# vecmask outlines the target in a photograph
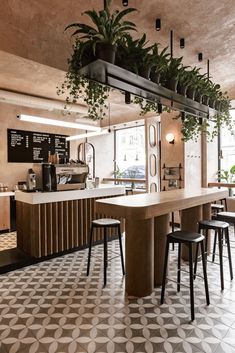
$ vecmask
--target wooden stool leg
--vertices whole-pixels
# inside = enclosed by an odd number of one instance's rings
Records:
[[[230,270],[230,277],[232,281],[233,278],[233,273],[232,262],[231,251],[230,244],[229,233],[229,229],[227,229],[229,228],[225,229],[225,236],[227,245],[228,255],[229,264]]]
[[[189,252],[189,273],[190,279],[189,277],[190,283],[190,295],[191,313],[191,320],[193,321],[195,319],[194,306],[194,296],[193,279],[193,260],[192,247],[192,243],[188,244]]]
[[[174,224],[174,212],[172,212],[171,215],[171,225],[172,231],[173,233],[175,229]],[[175,250],[174,243],[172,243],[172,250],[174,251]]]
[[[223,265],[223,241],[222,236],[223,238],[223,234],[220,229],[218,232],[218,237],[219,253],[220,269],[221,286],[221,290],[224,290],[224,282]]]
[[[216,261],[215,260],[216,245],[217,239],[217,235],[218,231],[216,229],[215,231],[214,242],[213,247],[212,262]]]
[[[121,258],[122,272],[124,276],[125,274],[124,260],[123,255],[122,241],[121,230],[120,225],[118,225],[118,237],[119,239],[120,253]]]
[[[202,240],[201,245],[201,254],[202,258],[203,272],[204,280],[205,290],[207,305],[211,304],[210,303],[209,296],[208,281],[207,276],[206,263],[206,259],[204,251],[204,245]]]
[[[181,274],[181,243],[178,243],[178,259],[177,274],[177,292],[181,291],[180,290]]]
[[[104,287],[106,286],[107,270],[107,230],[105,226],[104,228]]]
[[[167,269],[168,262],[169,248],[169,241],[167,240],[165,252],[164,266],[162,282],[161,300],[161,304],[163,304],[164,300],[165,290],[166,279]]]
[[[87,271],[87,276],[89,275],[90,267],[91,251],[92,244],[93,234],[93,226],[92,224],[90,231],[89,246],[88,256]]]

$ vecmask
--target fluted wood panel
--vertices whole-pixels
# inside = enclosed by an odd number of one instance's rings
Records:
[[[26,253],[37,258],[54,254],[76,248],[80,248],[88,246],[91,222],[95,219],[105,217],[104,215],[99,215],[95,213],[95,199],[87,199],[67,201],[43,204],[33,205],[28,204],[17,201],[17,246]],[[94,243],[103,240],[103,229],[95,229],[94,234]],[[117,236],[116,229],[111,229],[108,234],[110,236]]]

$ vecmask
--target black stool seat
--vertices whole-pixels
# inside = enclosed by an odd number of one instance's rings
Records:
[[[92,223],[94,226],[106,227],[110,227],[120,225],[120,221],[115,219],[107,218],[100,218],[102,219],[93,220]]]
[[[200,228],[207,229],[211,229],[215,230],[219,228],[220,229],[225,229],[229,227],[229,224],[226,222],[215,220],[204,220],[197,223],[202,227]]]
[[[224,205],[220,204],[211,204],[212,211],[213,210],[214,210],[218,212],[219,212],[223,210],[224,210]]]
[[[197,243],[202,241],[203,239],[204,241],[204,236],[198,233],[191,232],[182,230],[183,231],[176,231],[168,234],[167,237],[170,241],[170,242],[181,243]]]
[[[219,212],[217,215],[217,219],[220,220],[227,220],[229,222],[234,223],[235,221],[235,212],[228,212],[224,211],[226,212]]]
[[[205,237],[200,234],[182,230],[184,231],[178,231],[167,234],[167,240],[166,244],[164,264],[162,284],[161,299],[161,304],[163,304],[164,300],[166,280],[167,270],[169,251],[169,245],[176,243],[178,244],[178,250],[177,283],[177,292],[181,291],[180,290],[181,274],[181,245],[184,244],[187,246],[189,254],[189,268],[190,296],[191,312],[191,316],[192,322],[195,318],[194,309],[194,294],[193,281],[194,277],[193,272],[193,245],[196,244],[201,246],[202,260],[204,279],[205,290],[207,306],[210,302],[209,299],[208,280],[207,282],[206,264],[204,250],[204,246],[203,241]]]

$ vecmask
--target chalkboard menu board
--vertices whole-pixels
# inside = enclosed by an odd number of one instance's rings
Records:
[[[36,132],[19,130],[7,129],[8,137],[8,162],[29,163],[36,163],[47,162],[49,153],[53,155],[53,154],[57,153],[61,156],[69,158],[69,142],[65,140],[66,135],[53,134],[47,133]]]

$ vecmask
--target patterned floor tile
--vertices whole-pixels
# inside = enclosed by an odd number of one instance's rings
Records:
[[[151,353],[159,352],[174,353],[180,352],[191,353],[205,352],[207,353],[234,352],[235,342],[235,282],[230,282],[228,260],[224,259],[225,279],[225,290],[221,292],[219,279],[219,269],[217,265],[208,263],[208,273],[211,304],[208,308],[205,304],[205,294],[203,281],[199,277],[194,281],[195,295],[195,321],[190,323],[190,304],[189,289],[182,286],[180,292],[176,293],[176,284],[169,281],[167,285],[164,305],[160,305],[161,287],[156,287],[152,295],[142,298],[138,298],[127,296],[119,258],[113,260],[109,263],[107,287],[103,288],[102,246],[94,247],[90,276],[86,277],[87,255],[87,250],[80,251],[11,272],[0,276],[0,353],[77,353],[81,352],[136,353],[144,352]],[[169,268],[169,277],[176,279],[176,252],[171,251],[171,262]],[[109,250],[119,251],[118,241],[109,242]],[[188,284],[188,274],[182,273],[182,283]],[[182,268],[188,270],[187,262],[182,262]],[[202,267],[199,263],[198,274],[202,273]],[[235,249],[233,249],[233,258],[235,258]]]
[[[16,248],[17,245],[16,240],[16,233],[14,232],[10,232],[12,233],[8,233],[0,234],[0,251],[7,250],[7,249]]]

